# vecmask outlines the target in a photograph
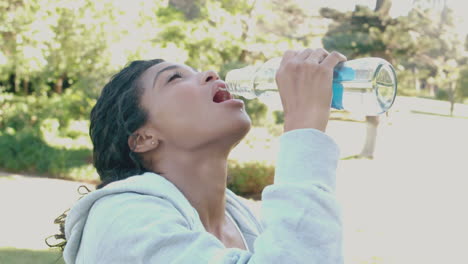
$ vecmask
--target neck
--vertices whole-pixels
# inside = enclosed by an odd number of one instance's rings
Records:
[[[156,168],[152,168],[177,186],[191,204],[197,211],[206,230],[216,236],[220,235],[223,224],[225,224],[225,194],[227,179],[227,157],[230,151],[215,151],[211,149],[207,149],[188,152],[186,151],[165,151],[163,157],[153,164],[158,164]]]

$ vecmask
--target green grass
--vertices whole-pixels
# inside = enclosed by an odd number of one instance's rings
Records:
[[[33,250],[27,249],[5,248],[0,248],[0,263],[5,264],[63,264],[65,263],[62,257],[61,252],[54,250]]]

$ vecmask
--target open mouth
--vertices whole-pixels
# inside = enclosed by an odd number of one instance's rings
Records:
[[[215,94],[213,98],[213,102],[217,103],[221,103],[228,100],[233,99],[232,95],[227,91],[227,90],[219,89]]]

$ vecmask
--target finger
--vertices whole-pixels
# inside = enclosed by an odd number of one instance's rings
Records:
[[[344,55],[338,52],[334,51],[328,55],[322,62],[321,65],[326,67],[329,68],[333,68],[340,62],[346,61],[347,59]]]
[[[297,59],[301,61],[304,60],[306,60],[310,55],[311,54],[315,51],[309,48],[308,48],[303,50],[297,55]]]
[[[322,48],[321,48],[314,50],[314,55],[318,57],[319,61],[320,64],[329,54],[329,52]]]
[[[306,60],[311,63],[317,64],[321,63],[324,59],[324,58],[328,56],[330,54],[325,50],[320,48],[313,51]]]
[[[286,50],[288,51],[284,52],[280,65],[281,65],[288,61],[292,58],[296,56],[298,52],[293,50]]]

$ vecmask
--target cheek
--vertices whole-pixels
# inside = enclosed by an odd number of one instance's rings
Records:
[[[159,97],[156,101],[154,107],[154,118],[161,127],[172,128],[171,130],[181,130],[188,129],[203,120],[206,114],[207,100],[198,92],[191,90],[185,91],[180,88],[180,91],[167,94],[167,95]]]
[[[167,103],[171,105],[168,107],[171,111],[171,115],[175,118],[182,119],[192,118],[201,115],[203,110],[206,106],[205,98],[202,97],[199,91],[196,91],[187,89],[183,90],[181,88],[180,92],[174,93],[167,99]]]

